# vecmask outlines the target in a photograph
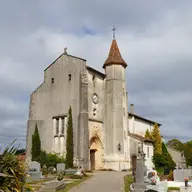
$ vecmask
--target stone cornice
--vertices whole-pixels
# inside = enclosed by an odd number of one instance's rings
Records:
[[[98,123],[103,123],[103,121],[99,119],[89,118],[89,121],[100,122]]]

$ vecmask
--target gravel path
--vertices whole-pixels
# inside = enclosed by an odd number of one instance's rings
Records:
[[[127,172],[122,172],[108,171],[104,171],[102,172],[95,172],[93,177],[90,179],[81,184],[77,187],[71,190],[70,192],[122,192],[123,190],[124,181],[123,180],[125,175],[130,174]]]

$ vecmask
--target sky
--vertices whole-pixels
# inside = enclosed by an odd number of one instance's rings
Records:
[[[87,65],[102,71],[102,66],[108,54],[112,39],[112,26],[116,25],[116,38],[123,58],[128,64],[126,71],[127,88],[129,96],[129,104],[134,103],[135,107],[135,112],[140,115],[158,122],[162,124],[161,133],[166,139],[177,138],[183,141],[192,140],[192,135],[191,130],[192,120],[191,116],[192,112],[192,89],[191,85],[192,77],[192,26],[191,22],[192,18],[192,1],[188,0],[183,1],[177,0],[162,1],[146,0],[118,0],[120,1],[102,0],[93,1],[87,0],[59,0],[55,1],[47,0],[37,0],[29,1],[21,0],[15,1],[7,0],[1,2],[0,7],[0,126],[0,148],[3,148],[17,137],[17,143],[21,147],[25,147],[30,94],[42,83],[44,69],[56,59],[62,53],[67,46],[69,54],[81,57],[87,59]]]

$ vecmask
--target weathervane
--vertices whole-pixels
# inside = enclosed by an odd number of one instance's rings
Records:
[[[115,39],[115,33],[116,29],[114,24],[113,26],[113,30],[112,28],[113,34],[113,39]]]

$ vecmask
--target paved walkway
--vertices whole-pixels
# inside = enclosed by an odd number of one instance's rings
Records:
[[[123,178],[124,178],[125,175],[130,174],[127,172],[120,172],[108,171],[105,171],[101,172],[95,172],[93,177],[81,184],[76,188],[73,189],[69,192],[123,192],[124,182]]]
[[[185,187],[181,187],[180,190],[180,192],[192,192],[192,187],[188,187],[186,190]]]

